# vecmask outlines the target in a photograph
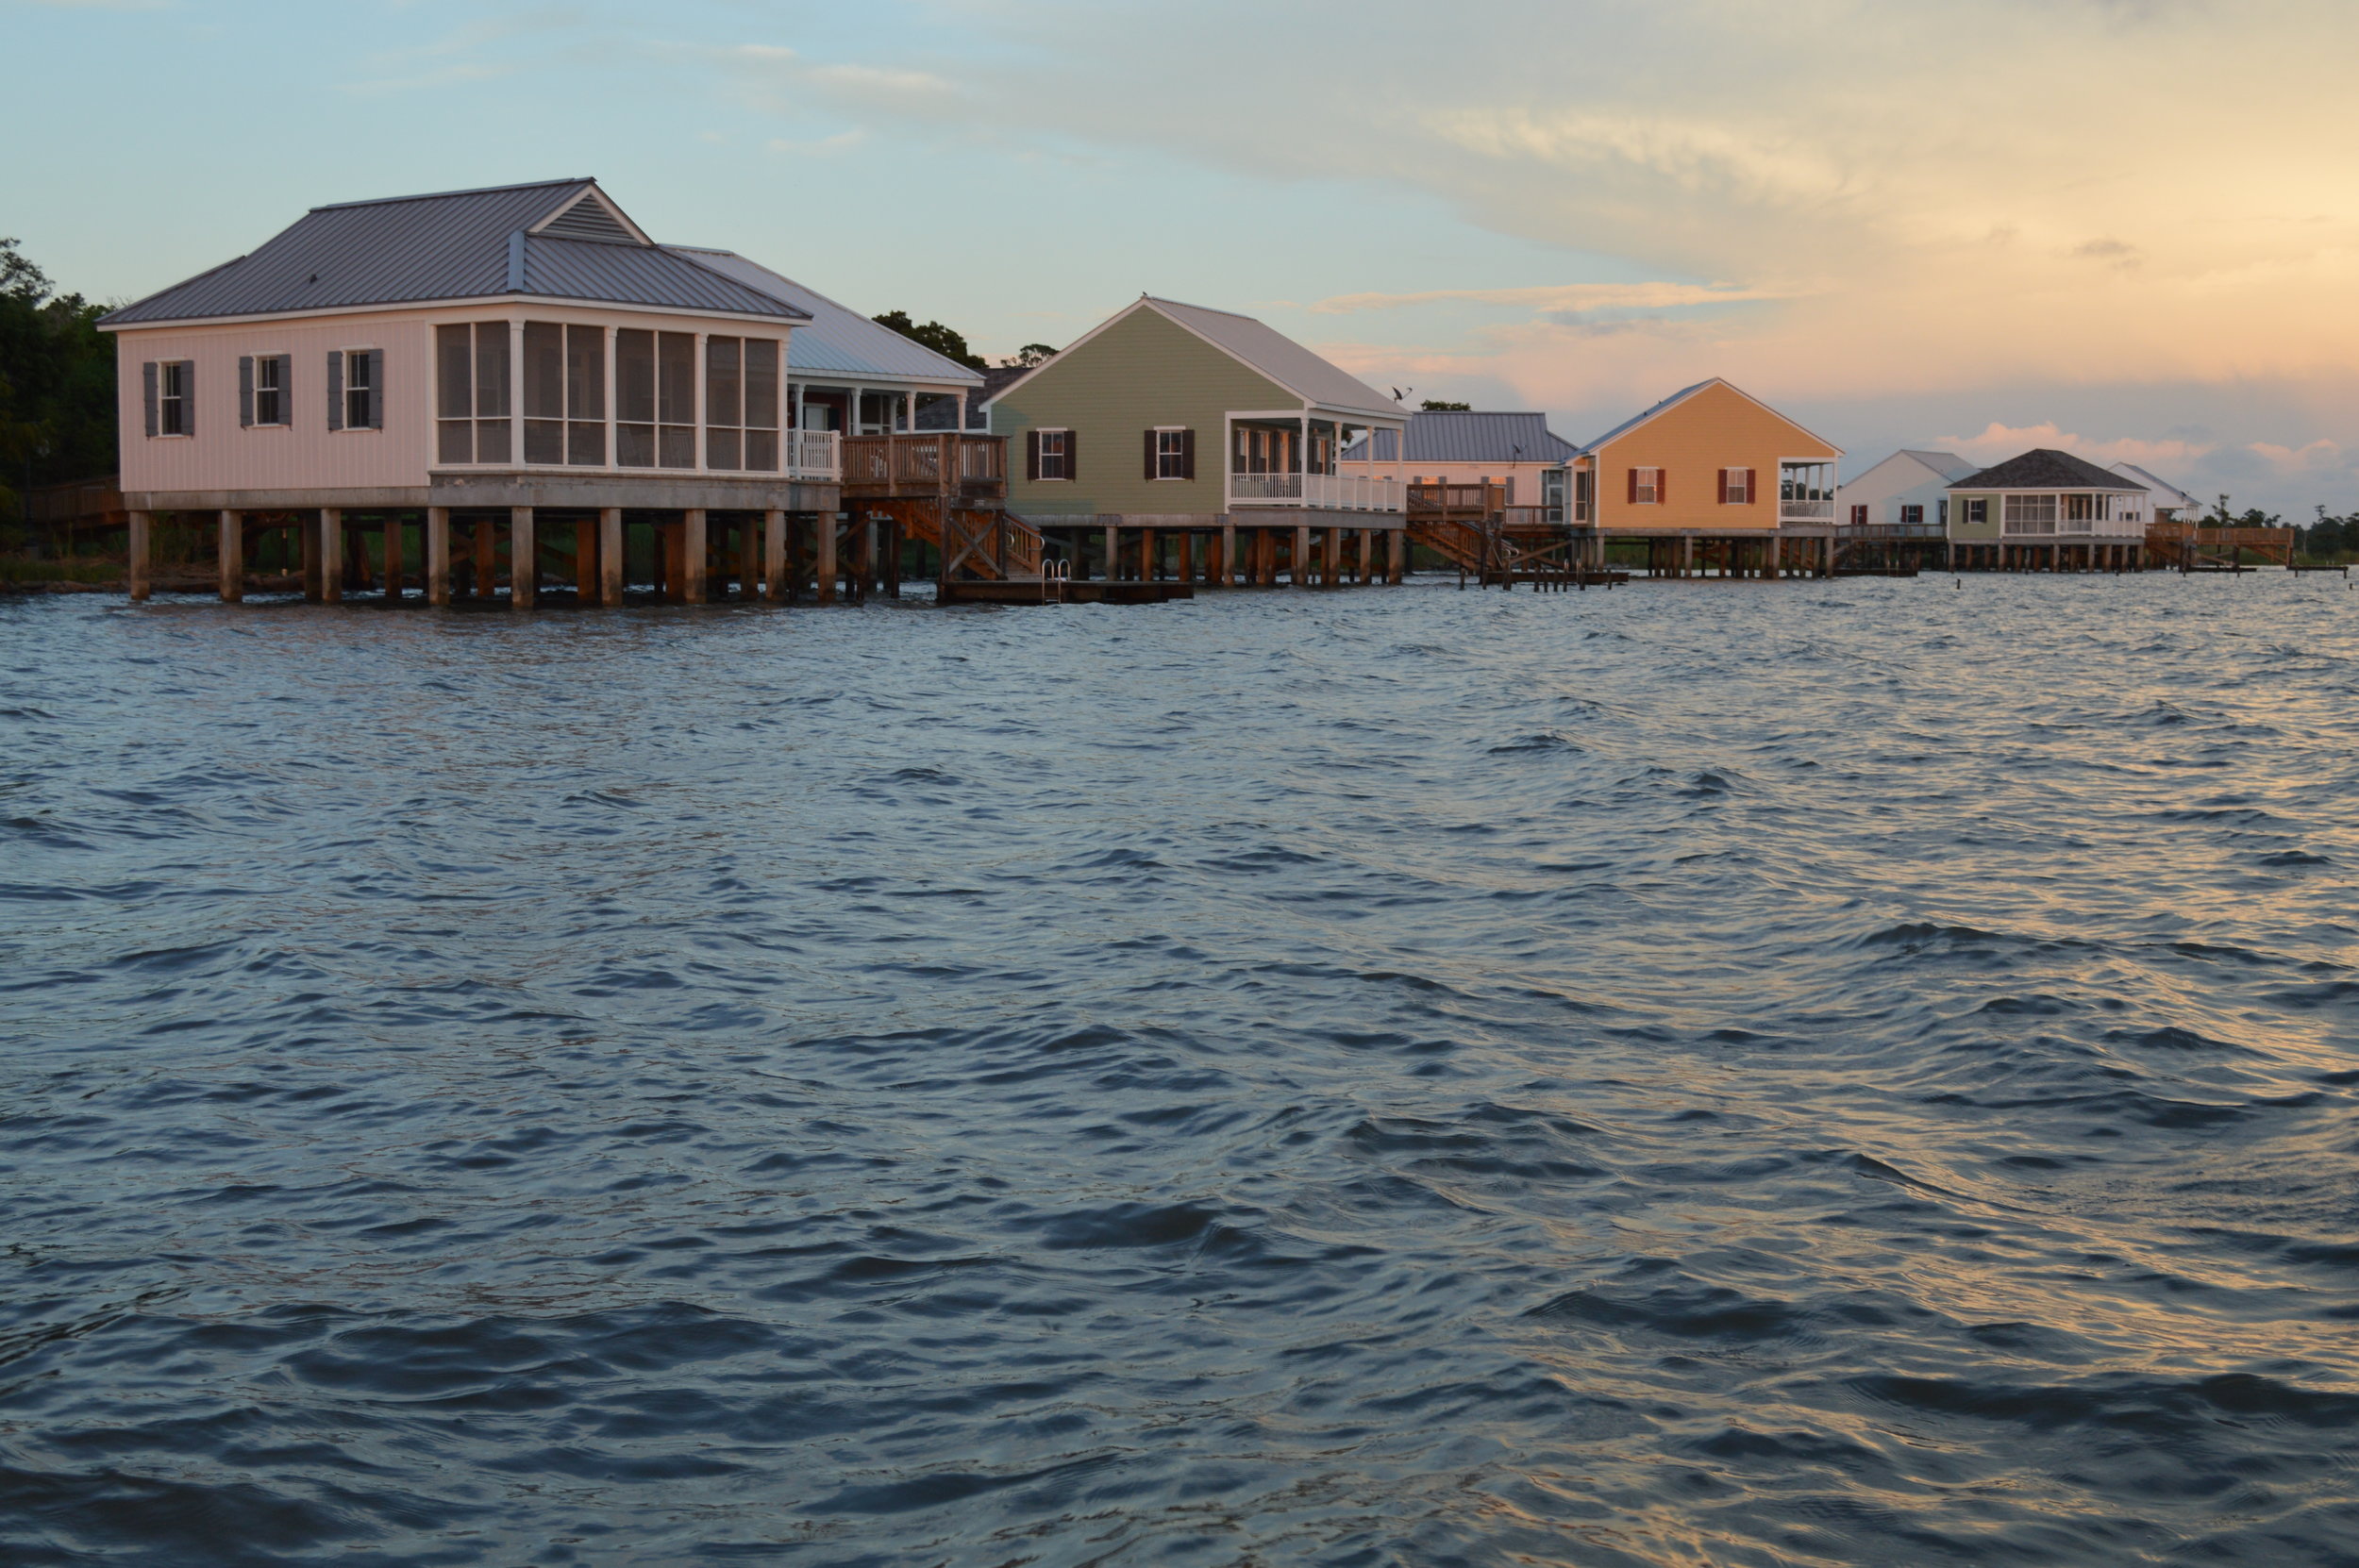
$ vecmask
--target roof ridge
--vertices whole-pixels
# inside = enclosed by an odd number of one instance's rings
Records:
[[[1245,321],[1260,322],[1260,318],[1241,312],[1224,309],[1164,297],[1143,293],[1141,298],[1154,304],[1177,306],[1182,309],[1227,316]]]
[[[452,197],[539,189],[596,184],[594,176],[579,176],[569,178],[519,182],[510,184],[391,196],[321,205],[307,209],[311,212],[442,199]]]

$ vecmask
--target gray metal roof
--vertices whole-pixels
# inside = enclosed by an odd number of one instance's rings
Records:
[[[1575,455],[1576,447],[1547,430],[1546,415],[1538,412],[1426,410],[1411,414],[1404,436],[1404,462],[1561,462]],[[1364,436],[1353,442],[1342,455],[1349,460],[1364,459],[1368,443]]]
[[[1255,318],[1143,295],[1142,302],[1207,339],[1309,403],[1343,410],[1363,412],[1397,420],[1404,410],[1384,395]]]
[[[2203,505],[2188,492],[2135,464],[2124,461],[2112,464],[2109,471],[2143,487],[2162,504],[2179,509],[2193,508],[2199,509]]]
[[[106,316],[108,325],[504,296],[516,293],[796,320],[804,313],[787,302],[660,246],[524,232],[593,196],[594,181],[573,179],[318,208],[250,254]]]
[[[2089,490],[2116,492],[2142,492],[2149,488],[2140,482],[2104,469],[2066,452],[2055,449],[2034,449],[1949,484],[1948,489],[2041,490]]]
[[[921,381],[979,390],[984,384],[983,375],[924,346],[841,304],[734,252],[699,247],[668,246],[673,251],[809,314],[809,324],[797,327],[789,341],[789,370],[798,376],[831,374],[881,381]]]
[[[1901,449],[1899,455],[1911,458],[1947,480],[1960,479],[1974,472],[1974,465],[1956,455],[1945,452],[1913,449]]]

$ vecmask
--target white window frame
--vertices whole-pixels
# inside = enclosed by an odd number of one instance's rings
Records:
[[[1071,427],[1041,427],[1036,432],[1039,439],[1039,482],[1069,482],[1072,476],[1069,471],[1069,456],[1066,440],[1072,432]],[[1056,440],[1057,449],[1053,457],[1059,472],[1052,475],[1048,471],[1051,460],[1049,443],[1052,437]]]
[[[291,404],[290,390],[284,383],[289,378],[280,367],[291,367],[291,357],[279,353],[252,356],[254,406],[253,428],[281,428],[291,425]],[[276,398],[276,418],[262,418],[263,397],[266,392]],[[263,366],[271,366],[271,374],[280,375],[280,384],[267,389],[262,385]]]
[[[1909,504],[1903,503],[1899,506],[1898,525],[1924,525],[1924,508],[1922,504]]]
[[[1723,468],[1723,488],[1728,505],[1751,505],[1752,499],[1751,470],[1742,467]]]
[[[382,427],[382,388],[372,385],[360,388],[371,400],[370,409],[379,416],[373,420],[355,421],[353,415],[355,386],[352,373],[356,360],[363,366],[370,364],[370,357],[379,352],[373,344],[340,348],[338,352],[343,356],[342,390],[342,432],[377,433]]]
[[[187,408],[193,398],[194,363],[192,359],[158,361],[157,439],[189,439]],[[176,371],[181,372],[176,390],[173,390]],[[171,423],[177,423],[181,428],[167,428]]]
[[[1635,477],[1633,505],[1661,505],[1663,466],[1631,465]]]
[[[1186,459],[1184,439],[1190,426],[1154,426],[1153,430],[1156,437],[1156,468],[1155,482],[1184,481],[1187,476],[1182,471]],[[1167,448],[1165,437],[1173,438]]]

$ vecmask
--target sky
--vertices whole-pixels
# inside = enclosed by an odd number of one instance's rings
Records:
[[[2359,115],[2351,107],[2359,8],[2346,0],[1362,0],[1359,4],[795,0],[453,4],[436,0],[0,0],[5,113],[24,126],[0,180],[0,227],[61,285],[94,297],[135,298],[253,248],[315,204],[587,174],[658,239],[740,250],[859,309],[945,321],[995,359],[1035,340],[1060,346],[1143,292],[1257,315],[1386,391],[1548,412],[1558,434],[1580,442],[1695,379],[1722,375],[1848,450],[1847,476],[1908,445],[1991,462],[2038,444],[2142,464],[2197,494],[2286,514],[2359,511]]]

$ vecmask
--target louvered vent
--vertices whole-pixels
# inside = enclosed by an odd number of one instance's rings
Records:
[[[592,193],[586,192],[572,206],[535,232],[558,238],[628,243],[638,243],[635,238]]]

